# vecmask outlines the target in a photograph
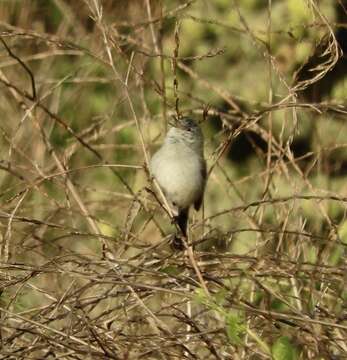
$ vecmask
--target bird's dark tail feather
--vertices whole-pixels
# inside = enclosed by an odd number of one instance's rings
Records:
[[[187,234],[187,229],[188,217],[188,213],[189,209],[188,208],[186,209],[180,210],[177,217],[176,218],[177,223],[182,233],[186,238]]]
[[[184,250],[185,248],[182,239],[182,235],[186,238],[187,236],[187,230],[188,218],[189,208],[185,209],[183,209],[179,211],[178,215],[175,219],[180,229],[182,234],[177,234],[174,238],[172,245],[174,249],[180,250]]]

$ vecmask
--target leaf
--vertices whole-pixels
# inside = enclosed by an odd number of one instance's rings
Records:
[[[241,323],[241,319],[238,317],[234,315],[229,313],[226,317],[226,329],[227,335],[232,344],[238,345],[242,344],[242,341],[241,336],[245,331],[245,325]]]
[[[222,306],[224,303],[227,295],[227,291],[226,289],[222,289],[216,293],[215,296],[215,300],[216,304],[219,304],[217,305]]]
[[[170,265],[165,267],[161,269],[160,270],[160,271],[166,274],[174,276],[178,275],[182,272],[181,271],[177,266]]]
[[[204,304],[207,305],[208,301],[207,303],[206,295],[203,289],[199,288],[198,287],[195,291],[194,298],[196,302],[200,304]]]
[[[276,360],[296,360],[297,358],[297,353],[296,349],[291,343],[288,337],[284,336],[279,338],[275,341],[275,342],[272,347],[272,351],[273,359]]]

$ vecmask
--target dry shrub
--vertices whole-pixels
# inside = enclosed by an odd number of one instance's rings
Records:
[[[3,1],[0,5],[0,67],[1,99],[0,144],[1,324],[1,359],[86,358],[145,359],[290,359],[345,358],[347,354],[345,298],[346,192],[345,184],[346,146],[344,138],[346,108],[344,103],[342,39],[337,33],[345,26],[343,1],[271,2],[217,2],[133,0],[129,1],[83,0],[73,1],[55,0],[47,1]],[[170,249],[173,227],[147,172],[148,160],[166,131],[171,114],[192,114],[203,121],[209,176],[203,213],[191,213],[189,249],[181,253]]]

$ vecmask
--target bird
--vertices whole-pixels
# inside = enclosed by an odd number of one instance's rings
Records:
[[[202,203],[207,179],[206,162],[204,158],[204,138],[200,127],[195,120],[190,117],[182,117],[174,120],[176,120],[167,133],[163,143],[157,152],[151,157],[149,169],[151,176],[154,177],[169,203],[170,207],[175,210],[176,215],[174,219],[176,222],[183,236],[187,239],[187,227],[190,207],[193,205],[196,211],[200,210]],[[182,239],[175,237],[173,247],[182,249]]]

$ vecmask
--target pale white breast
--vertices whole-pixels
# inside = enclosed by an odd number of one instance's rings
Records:
[[[150,170],[152,174],[156,179],[170,202],[181,208],[186,208],[193,204],[201,195],[204,185],[204,181],[202,171],[203,162],[202,158],[189,148],[180,143],[178,144],[168,144],[160,149],[153,157],[150,164]]]

